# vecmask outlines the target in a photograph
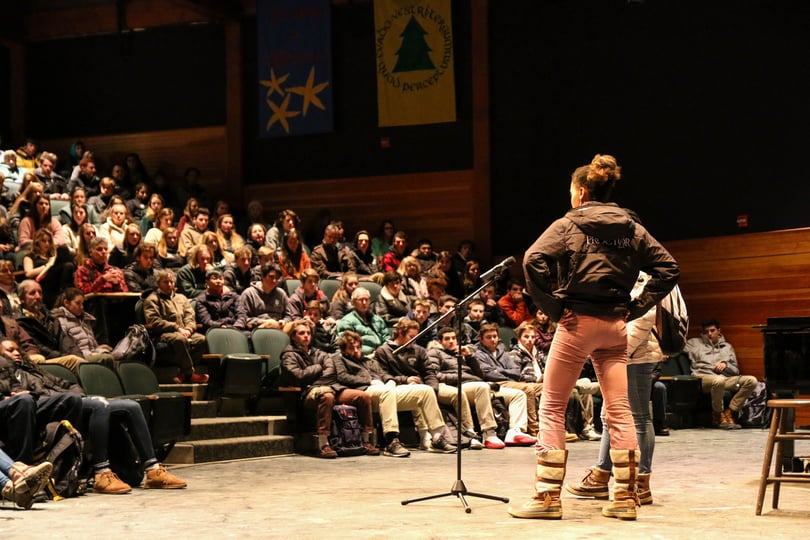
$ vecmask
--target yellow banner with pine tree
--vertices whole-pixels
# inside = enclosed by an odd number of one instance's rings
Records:
[[[451,0],[374,0],[375,34],[378,100],[378,126],[395,126],[454,122],[456,118],[454,71],[454,55],[451,19]]]

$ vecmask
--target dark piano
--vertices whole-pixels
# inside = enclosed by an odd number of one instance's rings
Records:
[[[799,394],[810,394],[810,317],[769,317],[767,321],[767,326],[755,326],[763,333],[764,345],[764,372],[769,393],[785,397],[793,397]]]
[[[764,372],[769,396],[792,398],[802,394],[810,394],[810,317],[769,317],[766,326],[755,326],[763,333],[764,349]],[[793,441],[784,442],[783,467],[784,472],[803,472],[803,464],[799,458],[795,458]],[[790,408],[784,418],[787,429],[792,430],[795,423],[795,412]]]

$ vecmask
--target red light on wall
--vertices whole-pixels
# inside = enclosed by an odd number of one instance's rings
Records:
[[[388,137],[381,137],[380,140],[380,148],[382,149],[386,149],[390,148],[391,144],[390,138]]]
[[[744,215],[738,215],[737,218],[737,224],[738,228],[747,228],[749,224],[748,215],[742,214]]]

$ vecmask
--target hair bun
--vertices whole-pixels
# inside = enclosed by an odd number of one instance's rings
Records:
[[[618,181],[621,177],[621,168],[614,157],[609,155],[596,154],[590,165],[590,169],[587,178],[590,181],[594,181],[600,183],[611,181]]]

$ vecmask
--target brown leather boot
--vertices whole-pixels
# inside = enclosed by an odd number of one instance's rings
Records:
[[[538,455],[535,479],[535,496],[518,508],[509,507],[508,511],[513,517],[535,519],[562,519],[562,509],[560,497],[561,489],[566,470],[567,450],[548,450]]]
[[[637,479],[637,492],[639,501],[641,505],[653,504],[653,499],[650,488],[650,473],[639,473]]]
[[[577,484],[566,484],[565,487],[567,491],[580,497],[591,497],[597,499],[609,499],[609,492],[608,483],[610,476],[610,471],[606,471],[594,466],[587,470],[588,471],[585,477]]]
[[[733,414],[730,409],[726,409],[722,414],[724,415],[725,421],[728,425],[728,429],[741,429],[741,426],[735,422]]]
[[[602,509],[602,516],[617,518],[621,520],[635,520],[637,516],[636,509],[640,504],[637,492],[637,470],[639,454],[639,450],[615,450],[611,449],[610,454],[613,465],[614,484],[613,489],[613,497],[609,504]]]

